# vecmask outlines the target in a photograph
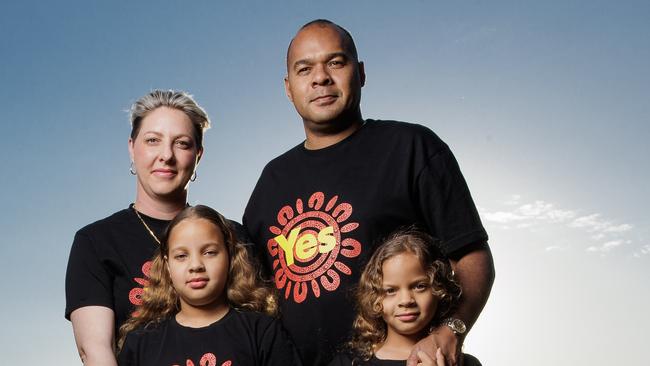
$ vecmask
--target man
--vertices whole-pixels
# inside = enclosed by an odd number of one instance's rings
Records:
[[[362,268],[379,240],[400,226],[419,224],[440,240],[442,250],[450,259],[464,292],[461,304],[448,324],[439,326],[417,345],[433,356],[439,346],[451,364],[456,364],[460,347],[467,331],[477,318],[489,295],[494,276],[492,260],[485,233],[465,182],[451,151],[434,133],[422,126],[400,122],[363,120],[360,109],[361,88],[365,82],[364,64],[358,61],[356,48],[350,34],[341,27],[327,20],[315,20],[303,26],[292,40],[287,53],[286,94],[302,118],[306,136],[305,141],[272,161],[265,167],[246,208],[243,220],[249,234],[264,256],[276,286],[279,290],[283,323],[297,344],[305,365],[325,365],[348,336],[355,313],[349,289],[355,285]],[[409,360],[409,365],[418,363],[414,352]]]

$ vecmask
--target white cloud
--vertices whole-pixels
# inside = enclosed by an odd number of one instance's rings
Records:
[[[557,245],[553,245],[545,248],[546,251],[564,251],[568,248],[561,246]]]
[[[485,220],[500,223],[508,223],[522,221],[529,221],[564,222],[569,220],[576,216],[575,211],[558,209],[553,204],[539,200],[532,203],[523,204],[511,211],[482,212]],[[503,203],[509,205],[515,201],[511,200]],[[521,197],[516,195],[512,197]]]
[[[618,233],[625,232],[630,230],[634,227],[629,224],[625,224],[615,225],[608,221],[601,219],[601,215],[596,213],[586,216],[579,217],[574,220],[569,225],[570,227],[581,228],[585,228],[588,232],[605,233]]]
[[[599,246],[591,246],[587,248],[587,251],[594,252],[608,252],[617,247],[620,246],[626,242],[620,239],[618,240],[614,240],[606,242]]]
[[[502,202],[499,210],[479,209],[480,215],[487,225],[492,224],[493,229],[509,230],[514,229],[526,230],[530,233],[557,232],[561,235],[587,234],[586,241],[592,243],[585,245],[588,252],[607,253],[631,241],[626,238],[627,233],[634,229],[633,225],[625,223],[616,223],[612,220],[605,219],[600,213],[585,214],[579,215],[580,210],[566,209],[558,207],[553,203],[541,200],[525,203],[520,194],[514,194]],[[562,250],[567,249],[557,245],[550,245],[545,248],[546,251]],[[638,253],[642,255],[650,254],[650,245],[645,245]]]

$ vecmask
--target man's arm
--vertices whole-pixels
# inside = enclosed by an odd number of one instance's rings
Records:
[[[407,366],[417,366],[418,359],[417,354],[418,350],[423,350],[434,358],[437,348],[441,349],[449,365],[457,365],[461,346],[468,331],[472,327],[486,303],[490,293],[495,276],[494,265],[490,249],[487,242],[476,247],[455,260],[451,260],[451,264],[455,273],[455,277],[462,289],[461,299],[455,313],[451,317],[460,319],[467,325],[467,331],[461,336],[457,336],[447,325],[442,325],[434,329],[432,333],[417,344],[408,360]]]

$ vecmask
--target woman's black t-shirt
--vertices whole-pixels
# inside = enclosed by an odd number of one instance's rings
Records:
[[[76,233],[70,254],[66,276],[66,303],[65,316],[68,320],[72,311],[85,306],[103,306],[112,309],[115,314],[115,333],[133,312],[136,305],[140,304],[143,288],[148,282],[152,256],[159,245],[138,218],[132,206],[106,218],[93,223],[81,229]],[[159,239],[169,221],[161,220],[139,214]]]

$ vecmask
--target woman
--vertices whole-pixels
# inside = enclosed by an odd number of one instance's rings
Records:
[[[147,284],[151,258],[160,242],[160,237],[167,223],[187,205],[187,189],[190,181],[196,180],[196,169],[203,152],[203,134],[210,124],[207,113],[185,92],[155,90],[136,101],[131,109],[131,121],[132,129],[128,144],[131,161],[130,173],[136,176],[136,201],[125,209],[83,228],[76,233],[69,260],[66,277],[66,317],[72,321],[75,339],[81,358],[85,365],[116,365],[114,353],[114,341],[117,330],[141,301],[142,287]]]

